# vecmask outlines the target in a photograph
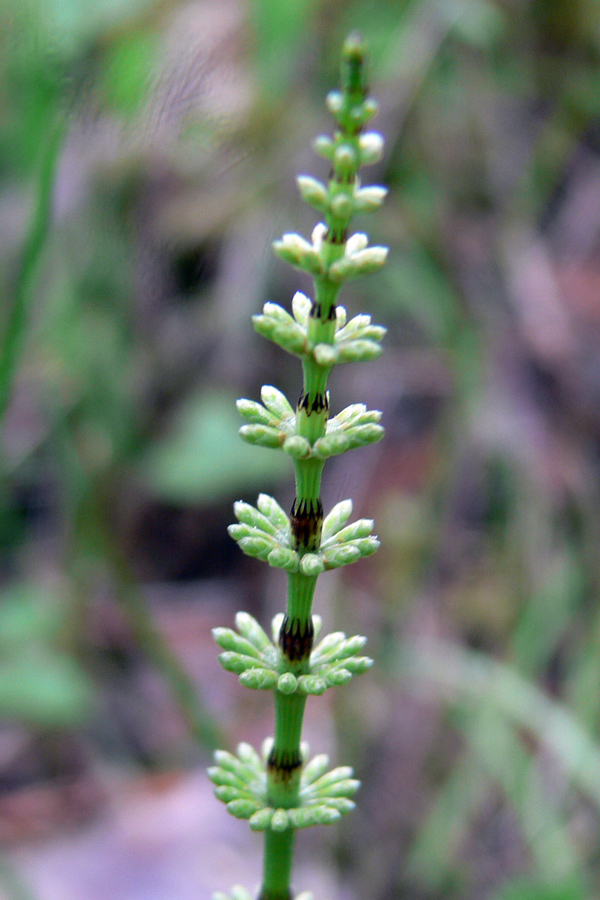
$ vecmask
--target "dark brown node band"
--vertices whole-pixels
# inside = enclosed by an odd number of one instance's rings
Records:
[[[311,617],[306,620],[301,620],[297,618],[290,619],[287,615],[284,618],[279,635],[279,645],[283,653],[290,662],[298,662],[307,659],[310,655],[312,649],[314,638],[314,626]]]
[[[269,775],[273,778],[283,781],[288,781],[296,770],[302,765],[302,759],[299,751],[277,751],[274,746],[269,755],[267,762],[267,770]]]
[[[319,538],[323,520],[323,507],[320,500],[302,500],[298,503],[295,498],[291,512],[291,532],[293,540],[294,549],[317,549],[316,544]]]
[[[328,392],[320,393],[316,393],[312,399],[310,393],[305,393],[303,392],[298,402],[298,410],[304,410],[307,416],[310,416],[313,412],[318,414],[329,409],[329,397]]]

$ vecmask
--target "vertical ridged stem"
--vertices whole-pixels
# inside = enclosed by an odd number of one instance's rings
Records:
[[[294,834],[293,830],[289,829],[281,833],[274,832],[269,829],[265,834],[265,850],[263,880],[258,900],[291,900],[291,890],[290,885],[293,860],[293,852]]]

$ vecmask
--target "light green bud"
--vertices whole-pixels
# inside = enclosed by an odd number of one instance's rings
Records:
[[[287,261],[300,260],[304,254],[309,253],[313,250],[312,245],[306,239],[295,233],[285,233],[280,240],[273,243],[273,247],[276,253]]]
[[[255,424],[270,425],[274,424],[273,416],[260,404],[254,401],[243,398],[236,401],[236,406],[240,415],[247,420]]]
[[[295,434],[286,438],[283,444],[283,450],[289,455],[297,459],[305,459],[309,457],[311,453],[311,446],[309,441],[304,437]]]
[[[308,675],[304,676],[300,676],[298,680],[298,689],[303,693],[314,695],[320,695],[324,693],[327,688],[327,684],[320,676],[314,675]]]
[[[359,416],[358,415],[357,420],[352,425],[374,424],[378,424],[382,417],[381,411],[377,410],[367,410]]]
[[[292,309],[295,320],[301,327],[306,327],[310,311],[312,305],[310,300],[306,295],[299,291],[294,294],[292,301]]]
[[[236,788],[238,790],[244,790],[247,786],[246,780],[232,772],[223,770],[220,766],[207,768],[207,776],[215,786],[227,786]]]
[[[353,674],[359,674],[363,673],[372,667],[374,661],[368,657],[349,657],[344,663],[344,667]]]
[[[374,526],[374,520],[364,518],[356,521],[348,525],[337,532],[335,536],[335,541],[339,543],[366,537],[370,535]]]
[[[233,651],[257,658],[260,658],[260,654],[256,647],[249,641],[235,632],[231,629],[223,627],[216,627],[212,629],[212,634],[215,641],[223,650]]]
[[[243,537],[237,541],[240,548],[245,554],[260,559],[265,560],[273,548],[273,543],[266,538],[255,536]]]
[[[312,806],[310,807],[301,807],[288,810],[288,816],[291,824],[295,829],[300,829],[312,826],[321,823],[318,811],[318,807]]]
[[[261,747],[261,754],[263,762],[266,763],[268,759],[274,744],[274,737],[268,737],[263,740]]]
[[[273,618],[271,624],[271,631],[273,639],[273,643],[276,645],[279,640],[279,636],[284,617],[283,613],[277,613]]]
[[[236,501],[234,504],[234,512],[240,523],[246,524],[265,532],[270,535],[274,536],[277,530],[271,521],[253,506],[243,501]]]
[[[245,537],[256,536],[257,531],[254,527],[244,523],[234,523],[227,527],[228,534],[235,540],[238,541]]]
[[[364,126],[368,121],[374,117],[378,109],[378,104],[370,98],[368,98],[360,104],[353,105],[349,112],[351,118],[354,123],[359,126]]]
[[[267,635],[257,621],[250,614],[241,611],[236,614],[235,619],[236,626],[239,632],[261,652],[272,646]]]
[[[342,686],[352,679],[352,674],[347,669],[342,667],[326,673],[325,677],[328,683],[332,686]]]
[[[313,456],[323,459],[346,452],[352,445],[351,440],[344,431],[339,431],[334,433],[328,434],[316,441],[313,446]]]
[[[357,189],[354,192],[354,209],[356,213],[368,213],[377,211],[382,205],[387,193],[387,188],[376,186],[370,186]]]
[[[244,742],[240,742],[236,748],[237,754],[241,761],[250,766],[257,771],[262,771],[262,762],[260,757],[251,744]]]
[[[330,786],[353,778],[354,772],[351,766],[340,766],[333,769],[319,778],[313,785],[313,790],[315,794],[323,792],[327,789],[327,793]],[[355,791],[360,783],[356,782]]]
[[[337,348],[332,345],[324,343],[318,343],[313,350],[313,356],[318,365],[325,367],[330,367],[336,362],[338,353]]]
[[[280,241],[275,241],[272,245],[274,251],[280,258],[294,266],[315,275],[322,274],[323,266],[319,255],[310,243],[303,238],[296,234],[284,234]]]
[[[330,91],[326,98],[326,105],[330,112],[335,116],[339,113],[343,105],[343,94],[339,91]]]
[[[350,448],[356,448],[366,446],[379,441],[383,438],[385,432],[382,426],[374,423],[368,423],[370,424],[358,425],[350,427],[345,431],[346,436],[350,439]]]
[[[377,114],[379,106],[376,100],[369,97],[361,104],[362,108],[362,115],[361,120],[363,124],[370,120]]]
[[[283,325],[291,324],[293,321],[292,317],[281,305],[268,301],[263,306],[263,313],[264,315],[280,324],[285,324]]]
[[[297,177],[297,182],[301,196],[308,203],[318,210],[323,211],[327,208],[328,200],[328,195],[326,187],[318,180],[310,176],[301,175]]]
[[[254,831],[263,831],[269,828],[274,811],[271,807],[264,807],[252,815],[249,820],[250,828]]]
[[[383,326],[377,325],[372,325],[367,328],[361,333],[361,337],[378,342],[382,341],[387,333],[387,329]]]
[[[273,814],[271,820],[271,829],[276,832],[282,832],[288,829],[290,822],[288,816],[288,812],[284,809],[279,808]]]
[[[278,448],[286,437],[275,428],[256,424],[254,425],[245,425],[240,428],[239,433],[240,437],[247,442],[268,448]]]
[[[337,335],[338,340],[344,340],[348,338],[356,337],[359,332],[364,328],[372,324],[372,317],[367,314],[358,314],[350,319],[342,330]]]
[[[346,143],[342,143],[336,147],[333,157],[333,163],[336,170],[346,176],[350,175],[358,169],[359,165],[359,159],[356,150],[352,144]]]
[[[357,561],[361,556],[360,550],[356,547],[350,544],[335,546],[326,550],[324,554],[326,568],[329,569],[340,567]]]
[[[215,796],[225,804],[237,799],[247,799],[240,797],[240,791],[234,787],[226,786],[219,786],[214,789]]]
[[[261,389],[261,398],[266,408],[278,418],[283,419],[293,415],[294,411],[288,400],[282,392],[272,385],[264,385]],[[293,321],[290,316],[290,321],[294,327],[297,327]]]
[[[302,775],[302,783],[304,787],[311,784],[326,773],[330,761],[328,756],[325,754],[320,754],[316,756],[304,767]]]
[[[341,527],[345,524],[352,514],[353,505],[351,499],[346,499],[335,504],[324,519],[322,530],[322,544],[338,532]]]
[[[328,797],[326,805],[330,808],[337,810],[342,816],[350,812],[356,808],[355,802],[345,797]]]
[[[324,825],[333,824],[341,818],[341,813],[334,809],[325,805],[316,805],[314,808],[315,812],[316,824],[320,824]]]
[[[298,680],[292,673],[288,672],[280,675],[276,685],[279,692],[289,695],[296,692],[298,685]]]
[[[294,899],[297,900],[314,900],[312,892],[308,891],[303,891]]]
[[[283,547],[279,547],[271,551],[267,558],[267,562],[273,567],[281,568],[291,572],[297,571],[299,566],[299,560],[298,555],[295,551]]]
[[[308,351],[308,343],[306,334],[303,328],[294,322],[292,326],[282,325],[273,329],[269,339],[278,344],[281,348],[292,354],[301,355]]]
[[[335,147],[333,140],[327,136],[319,136],[314,140],[313,147],[315,152],[325,159],[332,160]]]
[[[344,632],[332,632],[325,636],[314,649],[310,659],[316,660],[317,656],[320,659],[324,657],[333,655],[347,638]]]
[[[316,640],[318,637],[322,629],[323,621],[321,616],[317,614],[313,614],[312,619],[313,623],[314,633],[313,639]],[[307,752],[308,755],[308,749]]]
[[[320,554],[307,553],[300,558],[300,572],[304,575],[313,577],[322,573],[325,569],[325,565]]]
[[[250,668],[263,668],[262,662],[252,657],[246,656],[233,651],[226,651],[218,655],[219,662],[226,670],[238,675]]]
[[[356,545],[359,549],[362,557],[370,556],[378,550],[381,542],[374,536],[369,536],[364,538],[363,538],[356,541]]]
[[[329,278],[336,283],[340,283],[346,280],[377,272],[385,264],[388,253],[388,248],[375,246],[365,248],[350,255],[346,255],[331,265],[328,270]]]
[[[258,314],[251,317],[252,324],[255,330],[261,335],[269,340],[272,340],[272,336],[276,326],[278,323],[267,316]]]
[[[234,885],[231,890],[231,900],[252,900],[252,897],[249,891],[244,887],[240,885]]]
[[[332,420],[333,422],[342,424],[343,423],[352,423],[360,415],[367,411],[366,405],[362,403],[356,403],[348,406],[341,410]]]
[[[347,316],[347,311],[343,305],[336,305],[336,333],[345,327]]]
[[[367,637],[360,635],[356,635],[344,640],[336,655],[338,659],[354,655],[363,649],[367,642]]]
[[[230,896],[227,894],[223,892],[219,891],[214,891],[211,895],[211,900],[231,900]]]
[[[290,526],[289,517],[283,509],[274,498],[266,494],[262,493],[258,495],[257,503],[258,509],[280,530],[289,530]]]
[[[248,669],[239,675],[239,682],[245,687],[252,689],[262,690],[273,689],[277,681],[277,674],[270,670],[264,668]]]
[[[239,772],[241,765],[240,761],[232,754],[227,751],[221,750],[216,750],[214,753],[214,759],[217,767],[224,769],[233,773]]]
[[[362,165],[369,165],[379,162],[383,153],[384,141],[381,135],[376,132],[367,132],[359,136],[359,142],[360,160]]]
[[[340,192],[331,199],[330,208],[333,215],[345,219],[349,218],[352,214],[354,207],[353,199],[347,192]]]
[[[358,232],[353,234],[347,239],[344,252],[346,256],[350,257],[368,247],[368,236],[364,233]]]
[[[380,344],[370,340],[353,340],[340,342],[338,348],[338,359],[339,363],[370,361],[379,357],[382,352],[382,348]]]
[[[344,327],[337,332],[335,338],[336,342],[340,343],[361,338],[380,340],[385,336],[386,329],[381,326],[374,326],[370,315],[357,315],[350,320]]]
[[[240,799],[238,800],[233,800],[227,804],[227,809],[234,817],[242,819],[248,819],[259,809],[260,805],[258,802],[250,799]]]
[[[342,797],[349,797],[354,795],[360,787],[360,781],[355,779],[347,778],[349,779],[339,780],[327,786],[327,788],[320,788],[319,793],[326,794],[327,798]]]

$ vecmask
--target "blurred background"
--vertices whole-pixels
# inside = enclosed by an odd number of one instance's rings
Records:
[[[327,464],[324,507],[352,496],[357,516],[373,516],[383,545],[376,557],[320,578],[315,607],[328,629],[367,634],[375,668],[355,682],[307,703],[306,733],[313,749],[354,767],[363,783],[356,812],[336,826],[299,834],[295,887],[314,890],[317,900],[589,900],[600,896],[600,16],[593,0],[0,0],[0,896],[9,900],[201,900],[240,881],[251,888],[260,878],[262,841],[216,802],[204,771],[215,746],[260,741],[273,730],[270,696],[245,690],[219,666],[210,628],[229,624],[240,607],[266,622],[285,605],[283,575],[244,557],[226,534],[234,500],[269,491],[286,507],[293,499],[291,460],[239,441],[236,397],[257,398],[262,383],[274,383],[294,401],[300,390],[299,364],[254,334],[249,319],[269,299],[288,306],[294,291],[311,285],[272,255],[269,244],[285,230],[311,231],[316,217],[297,199],[296,173],[327,177],[327,165],[309,149],[314,136],[331,129],[323,97],[336,86],[339,48],[348,31],[359,28],[370,46],[372,90],[382,106],[374,125],[386,136],[385,160],[364,173],[364,183],[385,183],[391,191],[382,213],[355,224],[392,250],[385,270],[346,288],[341,302],[387,326],[386,352],[378,362],[335,370],[331,383],[333,409],[359,401],[384,411],[385,441]]]

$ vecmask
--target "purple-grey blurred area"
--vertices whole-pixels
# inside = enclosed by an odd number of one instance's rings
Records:
[[[245,609],[266,625],[285,606],[284,574],[243,556],[227,534],[234,500],[271,492],[285,508],[293,499],[293,467],[287,456],[241,442],[235,398],[258,398],[262,383],[275,384],[295,403],[301,388],[300,363],[254,333],[250,319],[268,299],[289,308],[294,290],[312,291],[310,281],[275,258],[269,245],[285,231],[311,232],[317,218],[297,197],[296,174],[328,177],[327,164],[310,149],[314,136],[332,129],[323,98],[337,83],[337,59],[344,36],[358,28],[370,47],[370,82],[381,107],[375,125],[387,138],[384,160],[363,172],[363,182],[390,188],[384,210],[355,224],[391,251],[383,272],[347,285],[341,299],[351,313],[366,312],[389,329],[380,360],[335,369],[330,382],[333,411],[357,401],[383,411],[384,441],[328,462],[322,487],[325,509],[350,496],[357,516],[374,517],[382,547],[375,557],[321,577],[314,606],[328,629],[368,635],[373,670],[307,704],[306,735],[312,750],[353,768],[362,782],[357,809],[339,825],[306,830],[297,837],[296,892],[311,889],[319,900],[595,900],[600,891],[600,14],[592,0],[0,0],[0,896],[12,900],[208,900],[212,891],[259,883],[263,840],[216,801],[205,772],[215,746],[259,745],[273,729],[270,693],[244,690],[219,664],[210,630]]]

